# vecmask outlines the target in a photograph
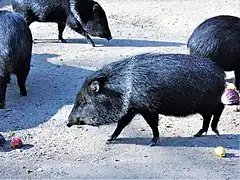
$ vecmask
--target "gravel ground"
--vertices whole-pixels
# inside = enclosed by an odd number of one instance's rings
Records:
[[[216,137],[210,129],[208,135],[198,138],[193,138],[192,135],[198,131],[202,124],[202,117],[198,115],[181,118],[159,116],[159,128],[161,136],[159,145],[155,147],[147,147],[152,135],[151,131],[141,116],[136,116],[131,124],[127,126],[114,144],[106,145],[106,140],[115,128],[116,124],[97,128],[88,126],[67,128],[66,121],[71,109],[77,92],[81,86],[84,78],[103,65],[131,55],[147,52],[176,53],[188,53],[186,46],[186,41],[195,27],[204,20],[215,15],[226,14],[240,17],[240,0],[139,0],[135,1],[125,0],[98,0],[106,12],[114,40],[110,41],[98,38],[92,38],[98,47],[94,48],[87,44],[82,36],[67,28],[63,34],[69,43],[63,44],[57,42],[57,25],[52,23],[33,23],[30,27],[37,43],[33,46],[32,66],[27,83],[28,97],[20,97],[15,76],[12,76],[12,80],[7,90],[7,102],[6,109],[0,110],[0,133],[9,141],[0,147],[0,178],[94,178],[145,178],[190,179],[240,179],[240,114],[233,111],[236,107],[227,105],[222,115],[219,125],[220,137]],[[11,135],[21,137],[26,145],[15,151],[9,147],[9,142]],[[219,158],[213,153],[216,146],[224,146],[227,150],[227,157]],[[228,78],[233,79],[233,72],[228,72]]]

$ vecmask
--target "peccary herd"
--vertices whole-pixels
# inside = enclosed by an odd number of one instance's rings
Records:
[[[158,115],[182,117],[199,113],[203,118],[202,128],[193,136],[198,137],[207,132],[210,124],[212,131],[219,135],[217,127],[219,120],[224,109],[224,104],[220,101],[225,88],[225,71],[234,71],[236,88],[240,91],[240,17],[221,15],[203,21],[194,31],[186,43],[191,54],[170,54],[146,53],[133,56],[104,66],[86,79],[76,97],[74,106],[68,118],[67,126],[82,125],[100,126],[117,122],[117,126],[108,141],[112,141],[116,139],[124,128],[129,124],[136,114],[141,114],[152,130],[153,136],[150,145],[155,146],[159,138],[158,123]],[[98,2],[91,0],[12,0],[13,12],[4,10],[0,11],[0,33],[1,37],[0,46],[0,108],[4,108],[7,85],[10,80],[10,74],[16,74],[21,96],[27,96],[25,84],[30,68],[33,39],[29,26],[33,21],[44,22],[54,22],[58,24],[58,39],[62,42],[68,42],[62,37],[66,25],[83,36],[90,45],[96,46],[90,36],[94,36],[111,40],[112,38],[105,12]]]

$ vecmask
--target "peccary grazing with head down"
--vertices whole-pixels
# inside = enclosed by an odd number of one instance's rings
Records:
[[[10,80],[10,73],[16,73],[18,85],[20,89],[20,93],[23,97],[27,95],[25,84],[30,68],[31,57],[32,53],[32,35],[30,29],[21,15],[17,13],[8,11],[0,11],[0,34],[1,38],[0,45],[0,108],[4,108],[5,102],[5,97],[7,86],[7,84]]]
[[[80,91],[77,95],[75,103],[68,120],[67,126],[78,125],[89,125],[96,126],[118,122],[116,129],[109,140],[110,141],[116,139],[123,129],[133,118],[138,113],[142,115],[151,128],[153,133],[153,138],[150,145],[155,145],[159,137],[158,124],[158,114],[168,115],[182,117],[193,114],[198,113],[203,116],[203,126],[195,136],[197,137],[208,131],[209,124],[212,117],[213,117],[211,125],[213,131],[219,135],[217,128],[218,121],[225,106],[221,102],[221,96],[224,90],[225,83],[224,78],[224,71],[213,62],[195,56],[180,54],[160,54],[146,53],[115,62],[105,66],[101,69],[97,71],[85,81]]]
[[[78,33],[84,36],[87,42],[95,46],[94,42],[92,40],[89,35],[96,36],[110,40],[112,39],[111,33],[109,29],[107,18],[105,12],[98,2],[91,0],[32,0],[12,0],[13,10],[23,14],[28,25],[35,21],[42,22],[54,22],[58,24],[58,29],[59,33],[58,38],[61,42],[67,42],[63,37],[63,32],[65,28],[66,24],[72,29]]]
[[[235,85],[238,90],[240,90],[240,18],[232,16],[226,15],[220,15],[206,20],[199,25],[193,32],[188,41],[187,45],[190,51],[191,56],[192,55],[209,58],[216,62],[218,65],[226,71],[234,71],[235,75]]]

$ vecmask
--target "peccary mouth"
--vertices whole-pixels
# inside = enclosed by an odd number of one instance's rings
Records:
[[[70,127],[74,125],[83,125],[87,124],[83,121],[79,120],[77,120],[77,123],[72,123],[68,122],[67,125],[67,127]]]
[[[95,119],[96,121],[96,117],[89,117],[87,118],[83,118],[69,119],[69,120],[66,125],[68,126],[66,127],[70,127],[74,125],[85,125],[94,126],[98,126],[98,125],[97,123],[93,123],[94,121]]]

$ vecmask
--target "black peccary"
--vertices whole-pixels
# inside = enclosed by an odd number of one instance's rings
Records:
[[[188,41],[187,45],[190,51],[190,54],[193,55],[209,58],[216,62],[218,65],[226,71],[234,71],[235,75],[235,85],[238,90],[240,90],[240,18],[232,16],[226,15],[220,15],[206,20],[199,25],[193,32]]]
[[[14,12],[6,11],[0,11],[0,35],[1,39],[0,44],[0,108],[4,108],[5,102],[5,97],[7,86],[7,84],[10,80],[10,74],[12,73],[16,74],[17,78],[18,85],[20,89],[20,94],[25,97],[27,94],[25,83],[30,70],[30,66],[32,51],[32,35],[30,30],[23,17],[19,14]]]
[[[58,25],[58,29],[59,33],[58,38],[61,42],[67,42],[63,37],[63,32],[65,28],[66,24],[72,29],[78,33],[84,36],[87,42],[95,46],[94,42],[92,40],[89,35],[96,36],[110,40],[112,39],[111,33],[109,29],[107,18],[105,12],[98,2],[91,0],[12,0],[12,6],[14,11],[18,12],[23,14],[28,25],[35,21],[42,22],[56,22]]]
[[[224,108],[221,99],[225,86],[224,71],[212,61],[207,61],[202,58],[181,54],[157,54],[147,53],[142,54],[109,64],[97,71],[85,81],[81,89],[76,98],[75,104],[69,116],[67,126],[77,125],[89,125],[96,126],[118,122],[117,126],[109,141],[116,139],[123,129],[133,118],[137,113],[141,114],[152,129],[153,134],[153,138],[150,145],[155,145],[159,137],[158,124],[158,114],[168,115],[182,117],[193,114],[198,113],[203,116],[203,126],[195,136],[197,137],[208,131],[210,121],[213,115],[211,126],[213,131],[219,135],[217,128],[218,121]]]

